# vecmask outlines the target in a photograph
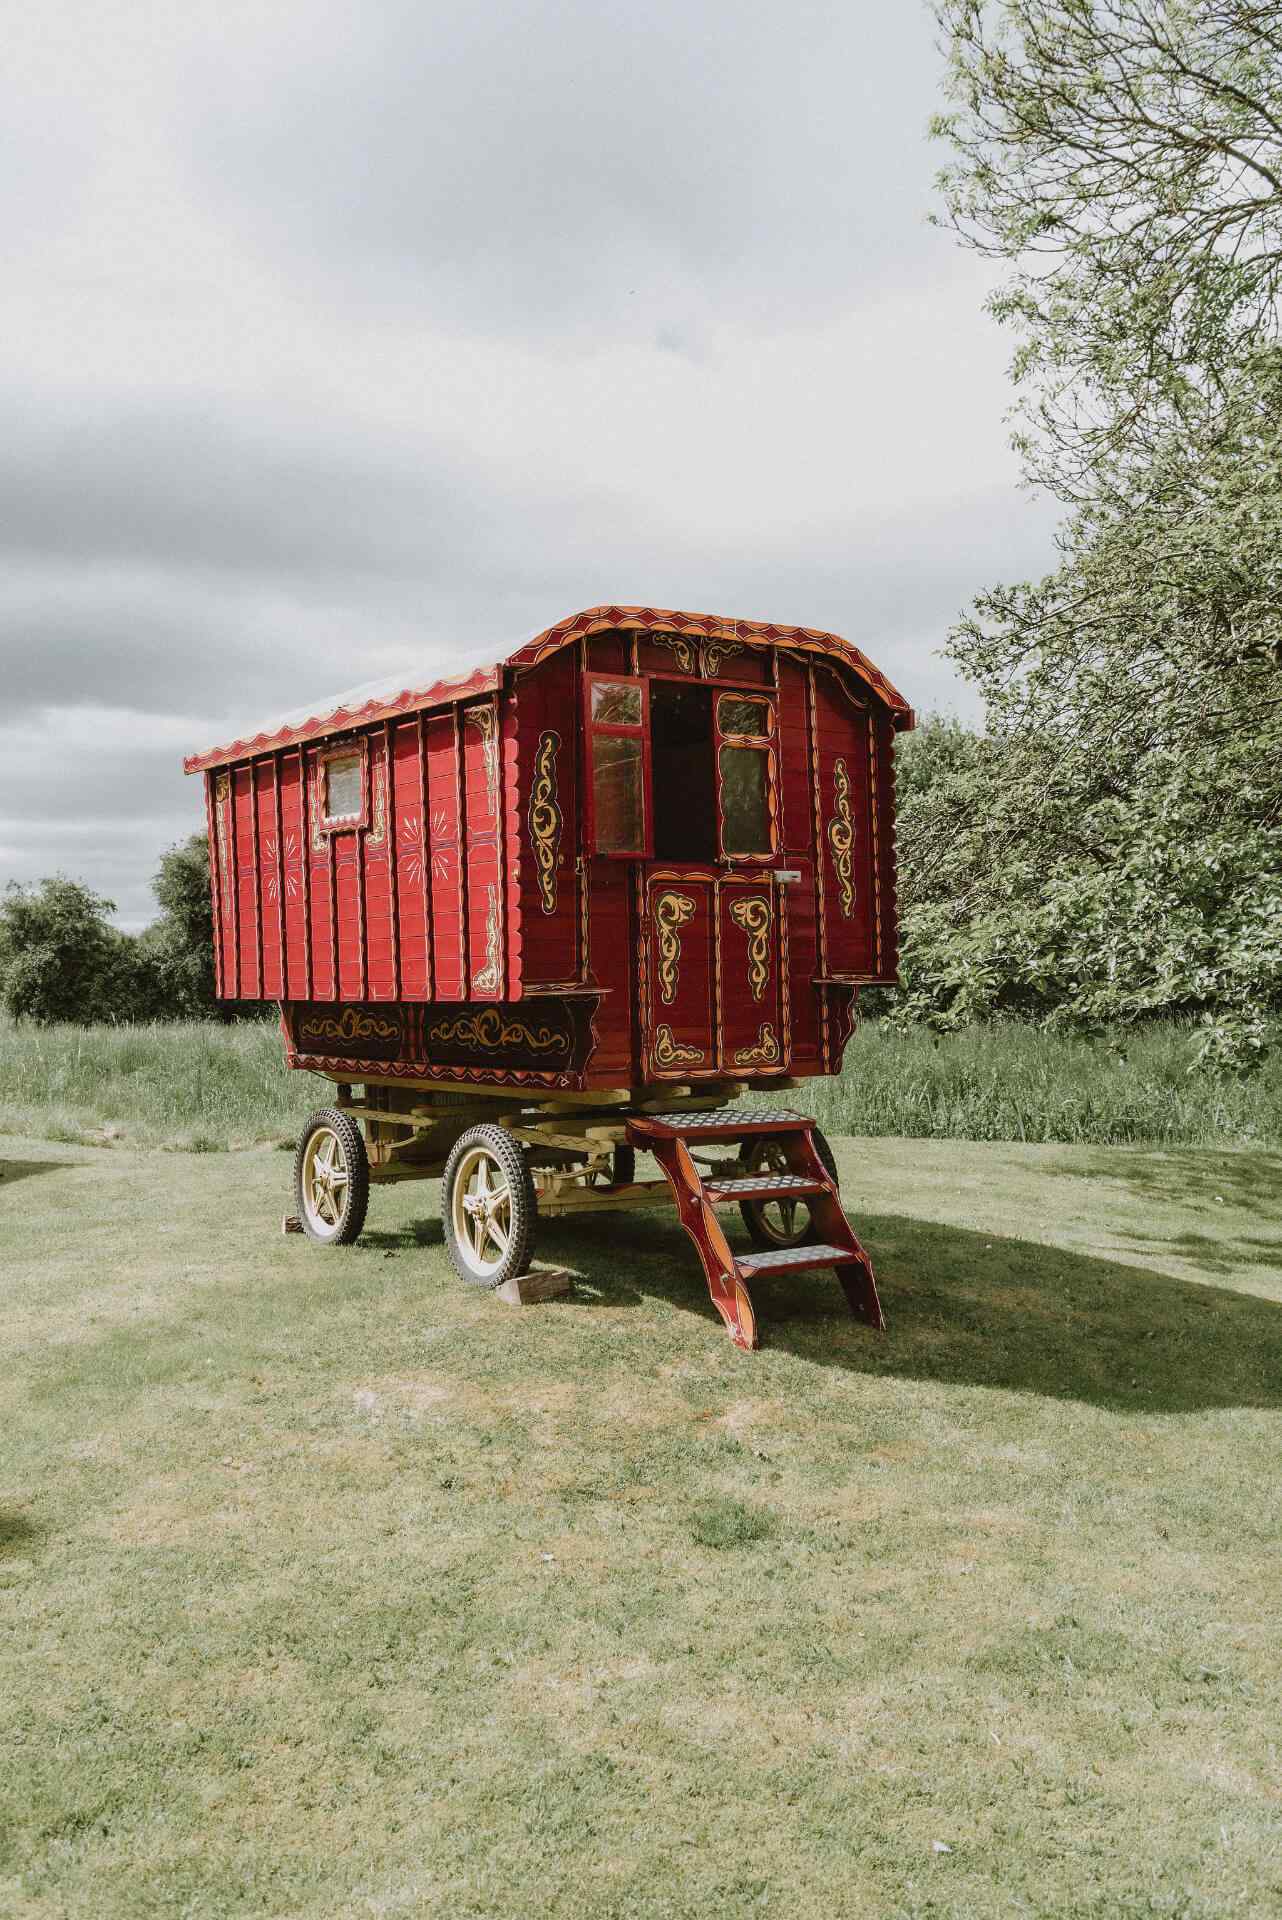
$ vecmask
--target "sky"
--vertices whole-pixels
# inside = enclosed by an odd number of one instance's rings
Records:
[[[404,669],[408,679],[499,656],[562,616],[598,602],[647,603],[830,628],[857,642],[920,709],[976,713],[972,695],[938,654],[950,625],[980,588],[1050,567],[1052,518],[1021,490],[1008,438],[1010,340],[982,310],[993,272],[928,222],[942,152],[926,136],[943,65],[918,0],[376,0],[44,0],[9,17],[0,111],[0,884],[64,871],[114,900],[123,927],[152,918],[151,878],[161,851],[204,823],[199,781],[183,778],[181,758],[353,684]]]

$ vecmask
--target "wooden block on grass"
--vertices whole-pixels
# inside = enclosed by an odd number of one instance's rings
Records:
[[[302,1222],[298,1216],[290,1214],[283,1215],[281,1232],[284,1234],[299,1233],[303,1232]]]
[[[570,1272],[564,1269],[538,1269],[511,1278],[495,1289],[495,1297],[505,1303],[518,1306],[537,1303],[571,1294],[573,1284]]]

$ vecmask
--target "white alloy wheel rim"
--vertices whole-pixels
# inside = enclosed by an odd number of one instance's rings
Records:
[[[809,1226],[810,1210],[806,1200],[782,1199],[757,1201],[757,1217],[763,1235],[782,1248],[796,1244]],[[777,1142],[765,1142],[754,1155],[753,1172],[785,1173],[790,1171],[786,1151]],[[805,1209],[805,1218],[799,1228],[797,1222],[798,1206]]]
[[[303,1169],[302,1200],[310,1225],[320,1238],[333,1238],[339,1232],[346,1208],[350,1178],[350,1171],[342,1141],[334,1129],[323,1125],[313,1132],[308,1142]]]
[[[451,1198],[451,1211],[454,1240],[468,1269],[480,1278],[487,1278],[498,1272],[510,1249],[512,1232],[512,1195],[508,1180],[496,1157],[485,1146],[475,1145],[463,1155],[456,1171]]]

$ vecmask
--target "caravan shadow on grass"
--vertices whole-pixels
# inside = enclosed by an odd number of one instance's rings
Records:
[[[823,1364],[869,1374],[1016,1391],[1151,1414],[1234,1407],[1282,1408],[1282,1303],[1029,1241],[892,1215],[860,1216],[859,1232],[872,1257],[888,1325],[886,1335],[873,1334],[848,1315],[836,1279],[826,1270],[752,1283],[763,1344]],[[617,1227],[603,1220],[576,1220],[572,1229],[550,1226],[539,1235],[539,1257],[565,1263],[584,1277],[578,1299],[615,1307],[657,1296],[721,1326],[708,1299],[702,1271],[685,1235],[671,1223],[633,1217],[625,1251],[619,1247]]]

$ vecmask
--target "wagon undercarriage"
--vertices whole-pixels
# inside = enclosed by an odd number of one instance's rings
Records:
[[[526,1270],[537,1220],[673,1204],[701,1259],[711,1299],[736,1345],[753,1350],[760,1341],[749,1285],[758,1276],[833,1268],[854,1314],[876,1329],[884,1325],[872,1268],[842,1209],[832,1155],[811,1118],[786,1109],[736,1105],[742,1085],[675,1087],[530,1098],[509,1092],[366,1084],[358,1095],[352,1085],[339,1085],[335,1106],[312,1117],[298,1146],[295,1186],[301,1222],[312,1238],[327,1244],[351,1241],[361,1231],[369,1186],[441,1177],[445,1243],[461,1279],[491,1288]],[[718,1215],[738,1206],[754,1246],[749,1254],[732,1248]],[[636,1150],[650,1152],[664,1177],[636,1179]]]

